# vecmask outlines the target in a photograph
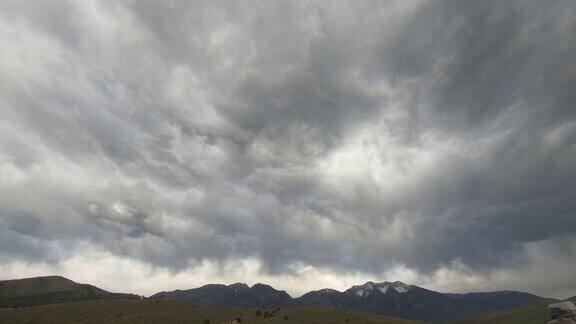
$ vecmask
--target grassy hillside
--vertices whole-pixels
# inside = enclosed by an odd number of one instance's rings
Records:
[[[525,324],[536,323],[545,323],[551,319],[549,313],[547,306],[552,303],[558,302],[558,300],[550,299],[544,302],[532,304],[519,307],[504,311],[485,313],[473,316],[460,321],[456,321],[455,323],[468,323],[472,324],[477,323],[508,323],[512,324],[519,323]],[[576,302],[576,296],[574,296],[565,300],[572,301]]]
[[[10,280],[0,281],[0,297],[14,297],[38,293],[46,293],[64,291],[72,291],[78,284],[66,278],[58,276],[48,276],[46,277],[41,277]]]
[[[72,301],[100,299],[125,298],[135,298],[138,296],[127,294],[121,294],[111,293],[93,286],[86,284],[80,284],[65,278],[57,276],[52,276],[48,277],[42,277],[0,281],[0,308],[12,307],[20,307],[51,304]]]
[[[510,310],[476,315],[454,323],[465,323],[469,324],[480,323],[492,323],[499,324],[497,323],[508,324],[532,324],[530,323],[539,324],[545,323],[550,319],[547,307],[548,304],[555,301],[551,301],[549,302],[539,303],[518,307]]]
[[[215,309],[198,307],[169,298],[152,298],[143,300],[128,299],[83,301],[13,309],[0,309],[0,323],[136,323],[205,323],[205,320],[209,320],[211,324],[218,323],[229,323],[231,319],[238,317],[242,319],[242,323],[362,323],[368,324],[405,323],[417,323],[412,321],[359,313],[350,311],[315,308],[286,308],[275,312],[271,318],[263,318],[263,316],[256,316],[256,309],[242,308],[223,308]],[[261,310],[263,314],[267,310]]]

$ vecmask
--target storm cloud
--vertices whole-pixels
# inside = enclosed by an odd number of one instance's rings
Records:
[[[261,278],[296,278],[311,269],[337,277],[364,276],[377,278],[402,273],[421,285],[446,277],[456,285],[445,289],[492,289],[506,282],[509,287],[557,296],[576,291],[576,277],[569,275],[576,265],[576,5],[570,1],[99,1],[6,1],[0,4],[0,264],[43,264],[54,266],[89,256],[88,250],[178,275],[209,262],[226,279],[228,263],[255,264]],[[552,273],[544,288],[533,277]]]

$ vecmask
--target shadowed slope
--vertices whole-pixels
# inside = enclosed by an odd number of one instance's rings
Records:
[[[85,284],[80,284],[60,276],[49,276],[45,277],[40,277],[12,280],[0,281],[0,307],[17,307],[43,305],[71,301],[101,299],[130,298],[139,298],[135,295],[127,294],[111,293],[91,285]]]

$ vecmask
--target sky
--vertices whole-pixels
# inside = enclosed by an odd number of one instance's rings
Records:
[[[444,292],[519,290],[560,298],[576,295],[576,5],[573,1],[500,0],[298,1],[249,1],[3,0],[0,7],[0,279],[56,274],[111,290],[149,295],[162,290],[194,288],[208,283],[263,282],[298,296],[309,290],[327,288],[342,289],[369,281],[401,281]]]

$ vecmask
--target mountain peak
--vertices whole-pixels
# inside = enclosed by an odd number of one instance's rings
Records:
[[[370,282],[367,282],[362,285],[356,285],[347,290],[347,292],[353,293],[355,295],[359,297],[364,297],[368,295],[374,290],[379,288],[377,284],[373,282],[369,281]]]
[[[255,291],[269,293],[279,293],[289,295],[283,290],[278,290],[273,287],[272,286],[260,283],[255,283],[250,289],[251,291]]]
[[[249,290],[250,288],[247,284],[243,283],[234,283],[227,286],[233,289],[237,292]]]
[[[396,281],[392,283],[392,287],[399,293],[403,293],[407,292],[410,288],[410,285],[408,285],[400,281]]]
[[[347,290],[352,293],[359,297],[363,297],[366,296],[373,291],[377,290],[385,294],[391,289],[398,293],[405,293],[409,291],[411,286],[399,281],[391,282],[387,281],[376,283],[369,281],[361,285],[356,285]]]

